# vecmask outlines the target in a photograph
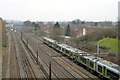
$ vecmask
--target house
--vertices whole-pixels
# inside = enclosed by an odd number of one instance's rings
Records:
[[[88,34],[92,33],[94,31],[90,28],[86,29],[87,28],[82,28],[80,29],[76,30],[78,29],[75,30],[77,38],[78,37],[80,37],[85,35]]]

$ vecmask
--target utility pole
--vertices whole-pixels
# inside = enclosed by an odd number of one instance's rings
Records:
[[[28,45],[28,37],[27,39],[27,47]]]
[[[99,42],[97,42],[97,57],[99,60]]]
[[[37,66],[38,64],[38,43],[37,45]]]
[[[51,62],[50,60],[49,69],[49,80],[51,80]]]
[[[38,50],[37,52],[37,66],[38,64]]]
[[[21,33],[21,41],[22,39],[22,31]]]

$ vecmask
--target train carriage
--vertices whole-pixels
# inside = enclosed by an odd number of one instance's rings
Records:
[[[96,69],[96,63],[98,60],[99,59],[93,56],[89,56],[87,57],[88,61],[88,66],[91,70],[95,71]]]
[[[47,43],[46,37],[43,37],[43,43],[47,44],[46,41]]]
[[[44,43],[51,47],[54,47],[55,40],[49,39],[51,38],[43,37],[43,43]]]
[[[55,41],[50,39],[49,39],[48,43],[50,47],[54,48],[54,45]]]
[[[89,69],[96,72],[100,75],[105,77],[109,79],[115,80],[119,80],[118,79],[120,80],[120,70],[120,66],[110,62],[102,59],[100,57],[99,59],[85,52],[72,47],[65,44],[61,44],[56,41],[46,37],[43,37],[43,43],[44,43],[58,51],[61,52],[66,55],[78,62],[82,64],[88,68]]]
[[[120,66],[117,65],[108,61],[104,60],[100,59],[102,60],[97,61],[96,67],[96,71],[101,75],[107,78],[114,80],[118,80],[120,77]]]
[[[66,48],[64,43],[63,45],[62,43],[62,53],[65,54],[65,48]]]
[[[76,56],[77,61],[81,63],[86,66],[88,65],[88,59],[86,57],[91,55],[86,53],[87,52],[80,51],[82,52],[79,52]]]
[[[70,55],[70,50],[68,45],[64,44],[62,44],[62,50],[63,54],[68,55],[66,56],[70,56],[69,53]]]
[[[92,56],[87,56],[86,58],[88,61],[88,65],[87,66],[91,69],[95,71],[96,69],[96,65],[97,61],[101,60],[103,58],[98,58],[94,56],[90,55]]]
[[[58,45],[58,43],[56,42],[53,43],[53,48],[56,49],[57,49]]]
[[[58,45],[58,50],[61,52],[62,47],[61,46],[63,45],[59,44]]]
[[[64,47],[64,53],[68,56],[73,59],[75,59],[76,49],[70,46],[64,44],[63,49]]]

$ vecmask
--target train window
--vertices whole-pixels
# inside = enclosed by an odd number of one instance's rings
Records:
[[[52,45],[52,42],[49,43]]]
[[[94,62],[90,61],[90,67],[94,68]]]
[[[118,79],[119,77],[119,75],[107,69],[107,76],[113,79]]]
[[[101,74],[102,72],[102,66],[98,65],[98,70]]]
[[[86,64],[86,59],[81,57],[81,61]]]
[[[61,47],[59,47],[59,50],[61,50]]]
[[[51,42],[48,43],[51,45]]]
[[[54,45],[55,47],[56,49],[56,44]]]
[[[67,50],[64,51],[67,53],[69,53],[69,51]]]
[[[64,48],[62,48],[62,51],[64,51]]]
[[[57,48],[60,46],[56,45],[56,49]]]

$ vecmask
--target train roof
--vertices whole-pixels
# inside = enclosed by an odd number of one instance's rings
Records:
[[[77,56],[90,56],[92,54],[89,54],[83,51],[82,51],[78,53],[77,52]]]
[[[99,65],[107,67],[107,69],[108,69],[120,75],[120,66],[111,62],[101,59],[98,61],[97,60],[97,64],[99,64]]]
[[[51,42],[55,42],[55,40],[53,40],[47,37],[45,37],[43,38]]]
[[[62,45],[63,44],[57,43],[56,44],[61,47]]]
[[[95,62],[99,59],[97,57],[91,55],[87,56],[83,56],[93,62]]]
[[[77,49],[65,44],[62,44],[62,47],[70,51],[72,51],[76,52]]]

